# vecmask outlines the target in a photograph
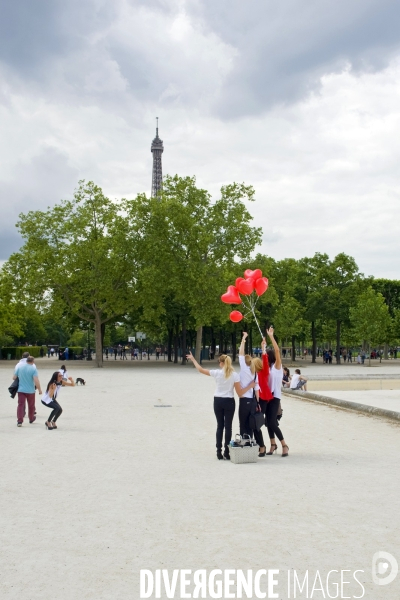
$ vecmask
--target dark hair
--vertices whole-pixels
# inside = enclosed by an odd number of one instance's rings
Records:
[[[54,383],[55,383],[58,385],[59,385],[58,380],[58,376],[61,374],[59,373],[61,372],[58,371],[54,372],[47,386],[46,391],[47,392],[49,391],[49,387]]]
[[[267,350],[267,353],[269,365],[271,367],[276,361],[275,351],[273,350]]]
[[[285,367],[284,366],[283,371],[284,371],[286,372],[288,376],[290,376],[290,372],[289,368]]]
[[[296,369],[295,372],[297,374],[301,374],[301,373],[300,369]]]
[[[65,373],[66,369],[65,365],[61,365],[60,370],[63,370]]]

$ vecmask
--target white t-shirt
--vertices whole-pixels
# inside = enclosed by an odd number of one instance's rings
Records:
[[[251,373],[250,367],[246,365],[245,357],[239,354],[240,374],[240,382],[242,388],[246,388],[254,379],[254,374]],[[251,388],[241,397],[252,398],[253,396],[253,388]],[[258,378],[257,374],[255,379],[256,383],[254,390],[259,391]]]
[[[234,383],[240,382],[240,378],[239,373],[233,372],[230,377],[226,378],[225,377],[223,369],[217,369],[213,370],[210,370],[210,374],[216,381],[216,388],[214,396],[219,397],[230,398],[234,398]]]
[[[42,398],[42,402],[43,402],[46,404],[48,404],[54,400],[57,400],[58,395],[62,386],[60,385],[58,385],[56,389],[52,398],[49,395],[47,391],[43,394]]]
[[[64,371],[60,369],[59,371],[62,375],[63,376],[63,380],[68,380],[69,375],[68,374],[67,370]]]
[[[296,374],[293,374],[290,386],[291,389],[296,389],[301,378],[301,375],[294,373]]]
[[[283,374],[283,367],[277,369],[274,364],[270,370],[268,384],[272,394],[273,394],[274,398],[278,398],[281,399],[281,390]]]

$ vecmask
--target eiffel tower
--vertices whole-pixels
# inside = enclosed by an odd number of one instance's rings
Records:
[[[156,197],[162,189],[162,164],[163,142],[159,137],[158,132],[158,116],[157,118],[156,133],[156,137],[152,140],[151,151],[153,154],[152,186],[151,196]]]

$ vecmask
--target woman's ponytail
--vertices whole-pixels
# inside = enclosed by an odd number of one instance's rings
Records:
[[[221,355],[219,358],[220,363],[223,363],[223,367],[224,375],[226,379],[230,377],[234,371],[234,370],[232,366],[232,361],[230,357],[226,355]]]

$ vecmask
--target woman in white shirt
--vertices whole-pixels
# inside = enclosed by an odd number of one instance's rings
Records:
[[[222,354],[219,358],[219,369],[212,370],[204,369],[199,364],[190,352],[186,358],[191,361],[199,372],[205,375],[213,377],[216,381],[216,388],[214,398],[214,411],[217,421],[216,441],[217,457],[220,461],[224,458],[230,461],[229,446],[232,436],[232,423],[235,410],[234,388],[240,398],[256,384],[253,380],[246,388],[242,389],[239,374],[234,371],[230,357]],[[225,429],[225,445],[224,454],[222,454],[223,430]]]
[[[254,363],[250,355],[245,355],[245,341],[248,336],[247,332],[243,332],[242,338],[239,350],[240,378],[240,383],[243,388],[248,385],[251,381],[255,382],[254,391],[255,389],[257,400],[259,391],[258,378]],[[255,408],[253,398],[253,389],[250,389],[241,396],[239,400],[239,413],[240,435],[247,434],[251,437],[253,436],[253,430],[250,421],[252,413]]]
[[[47,386],[46,391],[41,400],[43,405],[53,409],[45,423],[48,430],[57,429],[56,421],[63,411],[57,399],[61,386],[74,386],[75,384],[70,376],[69,381],[63,380],[62,372],[58,371],[54,372]]]
[[[270,371],[268,385],[274,397],[268,401],[266,413],[267,426],[271,445],[270,451],[267,455],[272,455],[278,447],[275,440],[275,434],[280,441],[282,446],[282,457],[287,457],[289,449],[285,441],[278,423],[277,417],[281,399],[281,388],[283,375],[283,371],[279,348],[274,336],[274,330],[271,326],[267,331],[268,336],[270,337],[273,349],[266,352],[268,356],[268,360],[270,367]],[[265,345],[262,350],[265,352]]]

